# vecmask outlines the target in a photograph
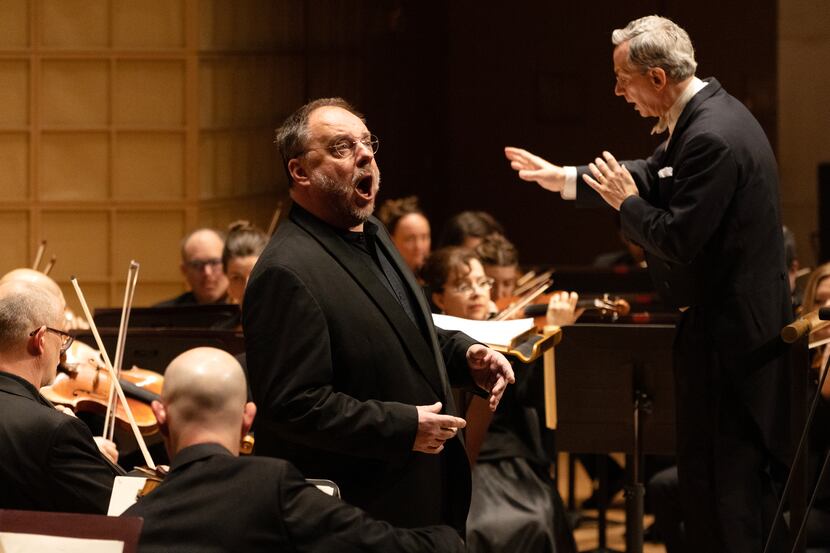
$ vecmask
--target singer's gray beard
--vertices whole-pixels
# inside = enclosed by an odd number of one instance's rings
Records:
[[[355,185],[339,182],[326,175],[313,171],[310,175],[311,183],[327,194],[330,198],[330,205],[346,226],[353,227],[363,223],[371,216],[374,210],[377,190],[370,203],[362,207],[355,204],[353,200],[354,189]],[[356,182],[365,177],[369,172],[364,172],[357,177]],[[380,187],[380,175],[378,171],[377,178],[378,192]]]

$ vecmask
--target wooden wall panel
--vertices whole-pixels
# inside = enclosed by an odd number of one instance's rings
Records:
[[[52,132],[41,135],[41,150],[38,159],[38,195],[41,200],[71,200],[75,201],[104,200],[109,199],[109,137],[106,133],[94,132]]]
[[[29,195],[29,184],[28,180],[29,170],[29,135],[17,132],[2,132],[0,136],[0,166],[2,170],[0,174],[0,191],[2,191],[2,199],[8,201],[16,201],[25,200]]]
[[[179,245],[181,237],[185,234],[183,215],[176,211],[121,211],[117,219],[113,245],[114,253],[114,270],[116,280],[124,281],[131,259],[140,262],[140,280],[160,283],[180,281],[179,265],[180,261]]]
[[[28,47],[30,43],[29,39],[30,29],[30,0],[4,0],[0,5],[0,48],[22,49]]]
[[[0,65],[0,82],[2,86],[0,90],[0,125],[7,127],[25,127],[29,122],[29,63],[25,60],[1,60]]]
[[[184,196],[184,139],[181,133],[122,132],[118,134],[115,155],[113,160],[115,197],[122,200],[182,200]]]
[[[4,170],[0,174],[0,231],[15,238],[0,247],[0,274],[30,262],[40,240],[48,239],[47,256],[59,255],[53,275],[64,288],[71,306],[78,307],[67,277],[77,273],[91,304],[99,306],[120,304],[128,262],[134,258],[143,265],[137,305],[152,303],[180,292],[184,288],[179,270],[179,241],[183,235],[205,221],[224,227],[231,219],[250,218],[267,225],[274,202],[253,196],[273,193],[278,165],[270,139],[276,120],[302,100],[303,85],[286,76],[274,59],[284,58],[295,73],[302,74],[304,66],[297,52],[277,52],[275,44],[302,44],[302,26],[296,27],[292,13],[302,13],[304,2],[175,0],[3,0],[0,4],[0,158]],[[291,37],[274,36],[273,28],[291,28]]]
[[[145,127],[177,127],[185,124],[184,109],[184,65],[182,61],[140,61],[124,60],[118,62],[116,66],[114,109],[114,120],[117,125]]]
[[[103,48],[109,46],[109,2],[105,0],[39,0],[39,5],[41,17],[41,28],[42,46],[49,48],[76,49],[89,48]]]
[[[0,258],[11,267],[29,266],[33,260],[29,255],[29,213],[25,211],[0,211],[0,236],[5,237],[0,243]]]
[[[85,61],[77,60],[52,60],[44,60],[42,64],[40,107],[42,124],[46,126],[64,126],[83,127],[104,126],[109,123],[109,95],[110,86],[108,61],[102,60]]]
[[[51,274],[57,281],[66,281],[72,274],[89,282],[108,282],[111,268],[110,257],[110,221],[107,211],[91,210],[44,210],[41,215],[41,235],[48,238],[48,254],[58,254],[58,260]]]
[[[185,44],[184,31],[184,2],[180,0],[115,0],[112,5],[113,15],[113,46],[117,48],[152,50],[157,49],[182,48]]]

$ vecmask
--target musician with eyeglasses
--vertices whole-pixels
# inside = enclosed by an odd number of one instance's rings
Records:
[[[201,228],[193,231],[182,239],[180,249],[181,259],[180,270],[188,286],[188,291],[176,297],[161,302],[155,305],[161,307],[226,303],[228,299],[227,293],[228,285],[228,280],[223,270],[222,255],[224,244],[224,236],[214,229],[206,228]]]
[[[276,139],[289,177],[293,206],[255,265],[245,293],[243,317],[251,391],[261,413],[255,423],[256,453],[289,459],[309,478],[328,478],[337,482],[345,500],[366,510],[374,517],[404,528],[448,523],[463,535],[470,494],[470,472],[459,430],[467,423],[457,415],[450,390],[451,384],[478,390],[494,410],[513,375],[510,365],[502,355],[460,333],[434,328],[424,294],[381,223],[372,216],[381,178],[375,157],[380,142],[368,129],[362,116],[341,98],[315,100],[293,113],[278,130]]]
[[[71,512],[106,513],[117,468],[103,458],[87,426],[80,420],[56,408],[37,391],[54,380],[60,357],[72,344],[73,338],[63,330],[63,299],[34,283],[17,280],[0,283],[0,453],[0,509],[14,509]]]

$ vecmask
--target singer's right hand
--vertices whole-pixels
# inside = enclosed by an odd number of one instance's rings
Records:
[[[417,406],[418,416],[418,429],[412,449],[423,453],[436,454],[443,450],[445,441],[455,437],[459,429],[466,427],[466,421],[461,418],[449,415],[440,414],[442,405],[439,401],[431,405]]]

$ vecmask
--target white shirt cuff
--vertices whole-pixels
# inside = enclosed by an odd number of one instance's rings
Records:
[[[564,187],[560,193],[563,200],[576,200],[577,172],[577,168],[574,166],[564,166],[563,168],[565,172],[565,182]]]

